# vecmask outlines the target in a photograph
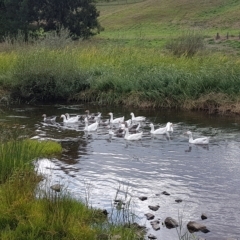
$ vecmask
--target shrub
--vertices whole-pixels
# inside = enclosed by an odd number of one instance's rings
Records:
[[[204,37],[201,33],[191,32],[186,32],[188,33],[183,33],[182,35],[175,39],[170,40],[166,45],[166,48],[175,55],[177,56],[181,56],[184,55],[188,57],[191,57],[197,53],[198,51],[203,49],[204,47]]]

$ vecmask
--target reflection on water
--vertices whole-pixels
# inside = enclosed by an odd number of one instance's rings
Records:
[[[143,137],[141,141],[128,142],[122,138],[110,137],[106,126],[100,126],[97,132],[87,133],[83,132],[84,124],[63,124],[59,116],[65,112],[83,114],[87,108],[94,112],[101,112],[104,120],[109,117],[108,112],[113,112],[115,117],[124,115],[126,120],[130,118],[130,113],[134,109],[99,108],[95,106],[86,106],[82,105],[62,106],[43,106],[23,108],[15,108],[7,110],[0,116],[0,121],[15,125],[19,124],[30,130],[29,137],[44,139],[53,139],[61,143],[64,150],[61,159],[41,159],[38,163],[38,170],[47,175],[51,185],[60,182],[66,186],[76,198],[86,200],[94,206],[110,210],[117,192],[123,199],[126,195],[131,199],[134,213],[139,217],[135,220],[147,226],[150,232],[159,238],[173,240],[178,239],[176,230],[162,227],[158,232],[152,229],[144,214],[151,212],[161,221],[170,216],[176,219],[182,214],[184,224],[191,220],[201,222],[207,226],[210,232],[206,234],[200,232],[198,235],[206,238],[239,237],[240,233],[239,225],[240,217],[239,199],[240,195],[239,185],[240,181],[240,119],[231,117],[211,116],[200,113],[169,111],[164,110],[158,111],[134,111],[135,115],[143,115],[147,117],[146,123],[142,125]],[[157,127],[165,126],[168,121],[174,122],[174,132],[167,135],[151,136],[150,131],[149,122],[151,122]],[[189,145],[188,138],[183,134],[188,130],[192,131],[194,138],[204,136],[210,136],[210,144],[206,146]],[[58,116],[55,124],[42,123],[42,113]],[[147,206],[160,204],[160,209],[156,212],[151,211]],[[206,213],[209,219],[202,221],[200,217],[202,213]],[[139,196],[148,196],[146,201],[139,201]],[[162,195],[163,190],[169,192],[170,196]],[[175,199],[182,199],[182,203],[176,203]]]

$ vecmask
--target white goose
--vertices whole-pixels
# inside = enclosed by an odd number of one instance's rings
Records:
[[[193,139],[192,132],[190,131],[188,131],[184,134],[187,134],[189,137],[189,143],[196,144],[209,144],[209,137],[204,137]]]
[[[63,114],[59,117],[62,118],[63,118],[63,123],[70,123],[68,124],[76,123],[76,119],[73,118],[72,120],[72,118],[68,119],[67,119],[66,115]]]
[[[172,131],[173,131],[172,123],[168,122],[165,127],[159,128],[155,130],[154,127],[154,126],[151,122],[150,125],[151,128],[150,133],[153,134],[167,134],[167,132]]]
[[[56,116],[47,117],[46,114],[43,114],[42,117],[43,117],[43,121],[46,122],[55,122],[56,120]]]
[[[86,117],[84,121],[85,121],[85,126],[84,131],[96,131],[98,128],[98,126],[99,124],[97,120],[96,122],[89,125],[88,124],[88,120]]]
[[[134,113],[132,111],[130,114],[132,117],[132,122],[136,121],[137,122],[145,121],[146,119],[147,118],[143,116],[139,116],[135,117]]]
[[[111,115],[110,116],[110,123],[113,124],[119,124],[119,122],[124,122],[124,116],[122,117],[117,118],[113,119],[113,113],[111,112],[107,114]]]
[[[125,130],[125,134],[124,138],[127,140],[140,140],[142,138],[143,132],[131,134],[129,134],[129,131],[127,127]]]
[[[71,122],[78,122],[81,116],[79,115],[74,116],[70,116],[70,114],[66,113],[65,112],[66,118],[66,119],[70,121],[71,119]]]

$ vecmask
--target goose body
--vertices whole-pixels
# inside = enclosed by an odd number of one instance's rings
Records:
[[[150,133],[153,134],[167,134],[167,132],[172,131],[173,131],[172,124],[173,123],[168,122],[165,127],[160,128],[156,129],[154,129],[154,126],[151,122],[150,125],[151,128]]]
[[[127,127],[130,127],[132,123],[132,119],[128,119],[130,120],[126,120],[125,122],[127,125]]]
[[[118,124],[122,122],[124,122],[124,116],[122,117],[117,118],[113,119],[113,113],[111,112],[109,113],[110,117],[110,123],[113,124]]]
[[[56,116],[47,117],[46,114],[43,114],[42,117],[43,117],[43,121],[46,122],[55,122],[56,120]]]
[[[147,118],[143,116],[139,116],[135,117],[134,113],[132,111],[130,114],[132,117],[132,123],[134,121],[139,122],[147,120],[145,119]]]
[[[78,122],[81,116],[80,115],[74,116],[71,117],[68,113],[65,113],[66,119],[69,121],[74,122]]]
[[[189,137],[189,143],[196,144],[209,144],[209,137],[204,137],[193,139],[192,133],[191,131],[187,131],[186,133]]]
[[[125,134],[124,138],[127,140],[140,140],[142,138],[143,132],[136,133],[132,134],[129,134],[129,131],[127,127],[125,130]]]
[[[108,126],[110,124],[110,120],[108,119],[105,121],[100,121],[100,125],[104,126]]]
[[[59,117],[62,118],[63,118],[63,123],[70,123],[68,124],[76,123],[77,122],[75,118],[71,118],[67,119],[66,115],[63,114]]]
[[[118,129],[114,131],[111,129],[109,131],[109,135],[112,136],[120,137],[124,137],[125,133],[125,130],[121,129]]]
[[[96,122],[89,125],[88,126],[88,121],[86,117],[85,119],[85,126],[84,131],[96,131],[98,128],[98,126],[99,124],[97,120]]]
[[[139,131],[140,127],[140,122],[137,124],[133,125],[129,128],[129,132],[133,133],[137,133]]]

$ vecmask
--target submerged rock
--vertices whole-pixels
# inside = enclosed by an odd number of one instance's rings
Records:
[[[52,185],[50,188],[55,191],[58,192],[60,192],[62,188],[63,187],[59,184],[54,184],[56,185]]]
[[[201,216],[202,221],[203,220],[207,219],[207,215],[203,213]]]
[[[145,214],[145,215],[147,219],[148,220],[150,220],[154,219],[155,216],[153,215],[154,214],[149,213]]]
[[[165,191],[163,191],[162,194],[168,196],[171,194]]]
[[[142,201],[148,200],[147,199],[147,197],[146,196],[142,196],[138,198]]]
[[[166,226],[168,229],[175,228],[179,226],[178,222],[174,219],[170,217],[167,217],[164,222]]]
[[[205,233],[209,232],[209,231],[206,226],[200,223],[198,223],[194,221],[190,221],[189,223],[188,221],[187,228],[190,233],[201,231],[201,232]]]
[[[161,207],[158,205],[153,206],[149,205],[149,207],[148,205],[149,209],[154,210],[152,211],[156,211]]]
[[[154,220],[156,221],[152,221],[149,223],[153,226],[152,227],[155,231],[160,230],[160,224],[159,226],[160,222],[159,220]]]
[[[154,235],[153,234],[149,234],[148,237],[150,239],[156,239],[158,238]]]

